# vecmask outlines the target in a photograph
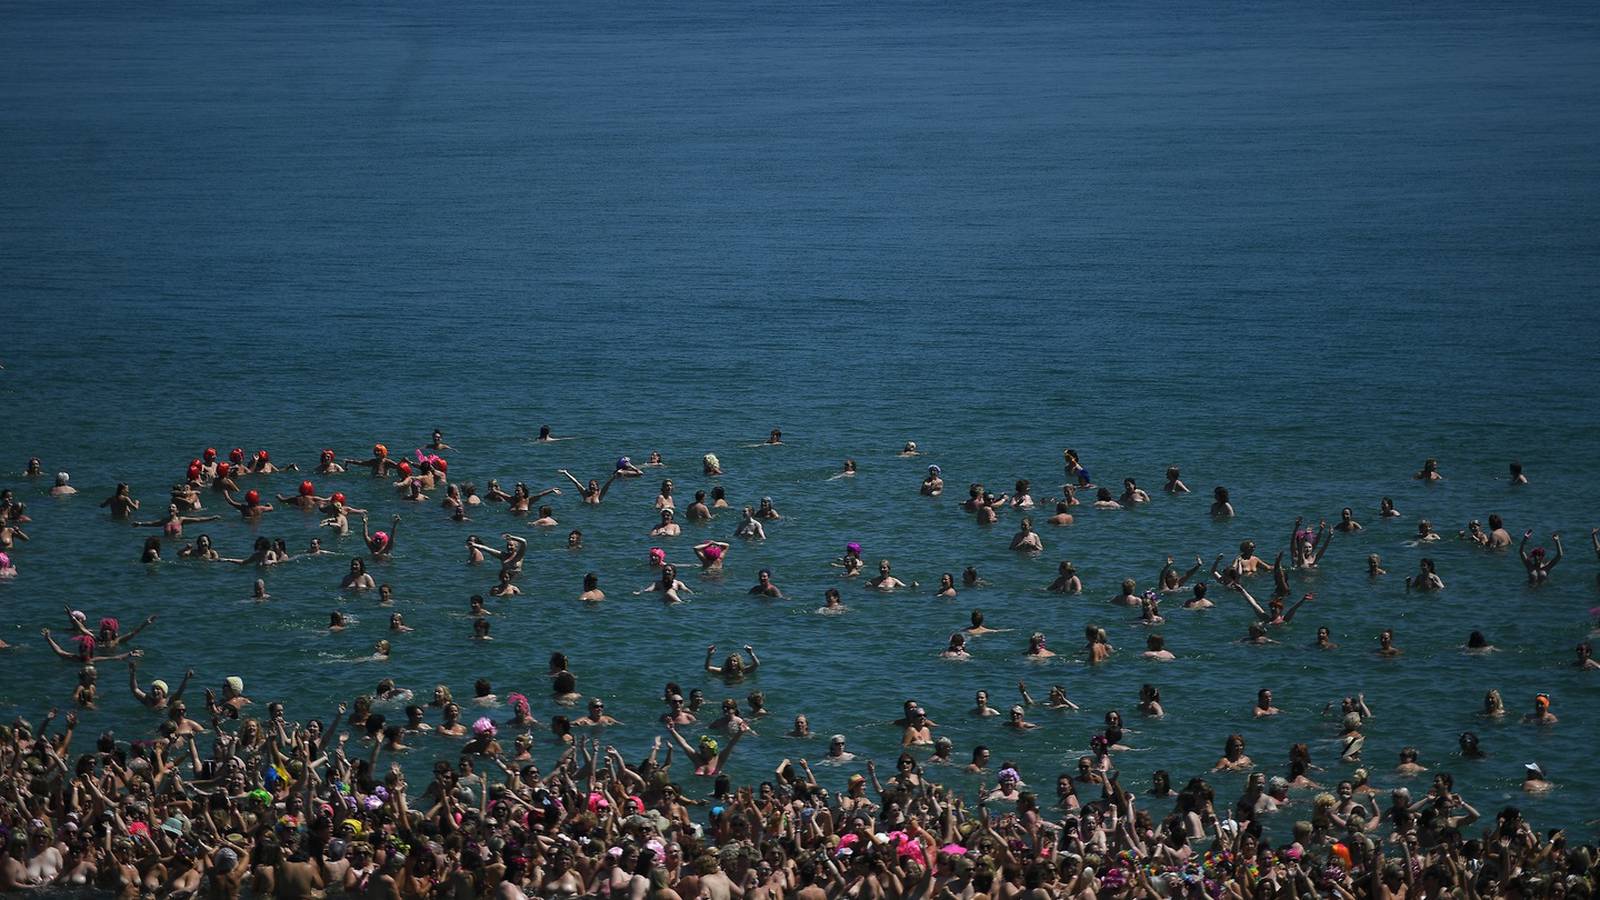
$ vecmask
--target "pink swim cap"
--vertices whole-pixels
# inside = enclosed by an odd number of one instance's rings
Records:
[[[712,544],[705,547],[703,551],[704,556],[712,560],[719,559],[723,553],[723,549],[718,545]]]
[[[473,727],[474,733],[481,736],[486,735],[492,736],[498,732],[492,720],[487,717],[480,717],[474,722]]]
[[[9,568],[11,565],[11,561],[9,555],[3,552],[0,552],[0,568]]]
[[[374,541],[381,545],[387,546],[389,542],[389,534],[384,531],[378,531],[373,534]]]
[[[664,562],[665,558],[665,551],[661,548],[657,547],[649,549],[649,557],[656,562]]]

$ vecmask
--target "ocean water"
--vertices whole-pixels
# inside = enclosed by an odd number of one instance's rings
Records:
[[[820,759],[824,743],[780,738],[795,712],[891,769],[900,701],[916,697],[965,756],[981,742],[1047,791],[1114,707],[1134,729],[1116,763],[1132,785],[1164,767],[1180,782],[1209,768],[1234,730],[1266,772],[1285,772],[1289,744],[1307,740],[1328,784],[1343,776],[1326,703],[1362,691],[1375,711],[1365,761],[1386,788],[1400,747],[1413,745],[1488,817],[1506,802],[1592,839],[1600,780],[1591,763],[1600,682],[1568,666],[1600,603],[1588,529],[1600,523],[1595,384],[1600,268],[1600,9],[1586,3],[1389,5],[894,4],[185,4],[3,3],[0,16],[0,481],[30,505],[32,541],[13,551],[22,576],[1,586],[0,705],[4,717],[70,706],[74,667],[49,658],[37,630],[63,626],[62,604],[131,622],[155,612],[142,678],[199,673],[193,695],[239,673],[258,702],[284,697],[294,718],[320,716],[389,675],[425,696],[435,682],[526,692],[549,721],[544,661],[556,649],[624,724],[604,737],[634,758],[648,747],[666,680],[721,698],[763,689],[774,715],[733,756],[736,779],[761,779],[782,757]],[[717,451],[734,503],[771,496],[785,517],[759,546],[735,546],[723,581],[688,575],[694,601],[673,609],[630,593],[651,580],[644,553],[657,542],[682,562],[694,540],[730,535],[735,515],[653,542],[653,479],[618,485],[599,509],[555,497],[561,528],[539,533],[486,506],[464,527],[357,474],[316,482],[403,524],[395,561],[373,567],[413,626],[387,664],[359,660],[387,631],[375,598],[339,596],[343,556],[300,561],[266,572],[271,603],[248,602],[253,571],[137,560],[143,537],[95,508],[121,479],[152,512],[202,447],[261,449],[309,468],[319,448],[415,447],[443,428],[455,479],[556,486],[558,466],[586,477],[659,449],[683,500],[710,484],[696,460]],[[1133,611],[1105,603],[1125,576],[1149,585],[1166,555],[1210,558],[1251,537],[1271,556],[1297,516],[1334,519],[1347,504],[1366,525],[1294,586],[1318,595],[1271,648],[1239,645],[1249,615],[1236,600],[1201,614],[1167,605],[1170,664],[1140,661]],[[1126,512],[1083,511],[1033,559],[1006,550],[1018,515],[981,529],[956,507],[969,481],[1051,495],[1070,445],[1103,484],[1131,476],[1154,493],[1172,463],[1197,492]],[[1514,534],[1563,532],[1569,555],[1546,588],[1527,589],[1517,560],[1455,543],[1407,545],[1419,517],[1449,535],[1497,511]],[[464,566],[464,535],[530,534],[525,596],[495,605],[494,643],[472,643],[465,598],[492,586],[493,570]],[[1045,727],[1021,737],[964,714],[979,687],[1007,706],[1024,678],[1038,698],[1060,682],[1084,711],[1033,714]],[[127,697],[121,666],[110,663],[83,732],[142,737],[155,723]],[[852,539],[924,591],[873,597],[827,566]],[[316,520],[279,510],[253,529],[233,518],[196,529],[236,556],[260,533],[303,547]],[[699,671],[711,643],[756,646],[764,668],[728,687]],[[1546,690],[1562,723],[1545,730],[1475,716],[1490,686],[1519,714]],[[972,662],[944,662],[937,653],[975,606],[1011,633],[977,639]],[[28,455],[71,473],[82,494],[59,502],[19,474]],[[1428,554],[1449,586],[1441,596],[1406,595],[1401,580]],[[1118,655],[1092,670],[1078,652],[1086,623],[1108,628]],[[940,601],[925,586],[969,564],[989,585]],[[1517,791],[1523,763],[1538,760],[1561,788],[1534,800]],[[1085,596],[1043,593],[1062,558],[1081,568]],[[1139,722],[1135,702],[1142,683],[1160,685],[1168,718]],[[1043,630],[1063,657],[1042,666],[1021,658],[1028,631]],[[763,566],[794,600],[756,601],[743,593]],[[930,501],[915,489],[926,464],[942,465],[950,495]],[[1238,518],[1208,519],[1209,488],[1230,487]],[[612,597],[597,608],[572,602],[587,570]],[[1488,760],[1454,758],[1457,733],[1479,731]],[[1271,687],[1284,716],[1248,719],[1257,688]],[[844,589],[848,615],[815,615],[828,586]],[[1403,659],[1371,655],[1381,628],[1395,627]],[[1475,627],[1501,649],[1483,658],[1458,650]],[[1408,478],[1431,455],[1449,480],[1429,487]],[[410,764],[454,753],[450,742],[423,739]],[[333,608],[360,619],[337,637],[321,630]],[[1323,623],[1343,646],[1334,653],[1306,649]],[[1376,551],[1392,574],[1369,582],[1363,560]],[[1511,459],[1525,464],[1533,484],[1508,487]],[[859,477],[828,481],[846,456],[859,461]],[[567,526],[583,528],[586,550],[564,550]],[[1230,803],[1243,776],[1211,778]],[[297,475],[250,485],[291,493]],[[532,443],[544,422],[570,441]],[[776,426],[786,446],[750,449]],[[1405,515],[1379,520],[1383,495]],[[896,458],[907,439],[928,455]]]

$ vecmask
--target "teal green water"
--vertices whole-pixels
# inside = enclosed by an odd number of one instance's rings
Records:
[[[319,716],[388,675],[423,694],[438,680],[467,695],[475,677],[543,699],[545,658],[556,649],[626,725],[606,737],[631,755],[647,747],[665,680],[732,697],[760,687],[781,722],[798,712],[884,762],[896,752],[899,701],[915,696],[965,754],[983,742],[1039,785],[1084,748],[1107,708],[1133,716],[1140,683],[1160,684],[1169,717],[1133,725],[1125,779],[1199,774],[1235,729],[1272,773],[1298,740],[1339,777],[1326,702],[1362,690],[1377,713],[1365,757],[1384,787],[1400,747],[1413,744],[1484,812],[1520,801],[1535,822],[1594,833],[1596,680],[1567,667],[1599,601],[1587,530],[1600,522],[1594,391],[1600,168],[1598,11],[1587,4],[1177,10],[1140,4],[763,8],[546,5],[117,8],[85,3],[4,3],[0,44],[0,466],[34,518],[1,604],[0,715],[69,705],[74,669],[47,657],[36,631],[62,622],[61,603],[128,622],[158,612],[142,673],[173,680],[192,664],[208,686],[238,672],[258,700],[285,697],[292,717]],[[463,566],[464,531],[431,505],[407,509],[397,559],[377,568],[417,633],[398,638],[391,663],[357,661],[384,632],[386,611],[336,592],[344,558],[301,561],[268,572],[269,604],[250,604],[251,571],[137,560],[141,538],[94,507],[122,479],[152,508],[200,448],[243,446],[310,467],[319,448],[412,447],[445,430],[455,479],[554,486],[558,466],[597,476],[620,454],[664,453],[681,496],[710,485],[695,461],[717,451],[735,503],[771,495],[786,517],[760,546],[735,548],[724,583],[689,578],[695,601],[671,610],[629,593],[646,582],[653,483],[623,484],[597,509],[557,502],[562,528],[534,537],[523,597],[498,606],[493,644],[471,643],[465,598],[492,585],[492,572]],[[1212,557],[1251,537],[1275,552],[1297,515],[1332,518],[1346,504],[1368,525],[1294,586],[1319,595],[1272,648],[1243,647],[1244,609],[1168,610],[1173,664],[1140,662],[1132,611],[1104,603],[1124,576],[1150,582],[1165,555]],[[1174,463],[1198,493],[1118,514],[1086,511],[1035,560],[1007,552],[1015,514],[989,530],[915,488],[926,463],[940,463],[951,487],[1028,478],[1047,495],[1070,445],[1102,483],[1132,475],[1153,492]],[[1517,562],[1448,541],[1428,550],[1450,588],[1439,597],[1406,596],[1400,580],[1422,553],[1405,542],[1422,516],[1448,534],[1494,511],[1516,532],[1563,530],[1571,553],[1547,588],[1527,590]],[[814,615],[847,539],[925,584],[974,564],[991,584],[952,600],[846,591],[849,615]],[[1016,680],[1064,684],[1083,709],[1020,739],[963,715],[978,687],[1010,701]],[[781,757],[823,754],[770,722],[733,757],[737,778],[761,778]],[[254,530],[232,519],[199,529],[239,556],[258,532],[303,547],[316,522],[282,510]],[[730,693],[697,671],[709,643],[757,646],[766,667]],[[1547,690],[1563,723],[1546,731],[1474,717],[1489,686],[1519,712]],[[84,725],[136,737],[152,726],[105,666],[107,702]],[[968,664],[936,655],[973,606],[1016,633],[983,638]],[[72,474],[81,496],[56,502],[18,474],[30,454]],[[317,479],[385,516],[402,505],[367,478]],[[1075,654],[1084,624],[1105,625],[1121,653],[1094,671]],[[1526,803],[1516,789],[1523,762],[1541,761],[1561,789]],[[1065,599],[1041,591],[1064,557],[1079,565],[1088,593]],[[1065,658],[1041,667],[1020,658],[1028,630],[1043,630]],[[753,601],[743,593],[764,565],[795,601]],[[596,609],[572,603],[583,572],[597,571],[612,599]],[[1240,517],[1220,524],[1204,514],[1212,485],[1229,485]],[[1479,730],[1490,759],[1469,764],[1451,756],[1459,730]],[[726,517],[666,544],[678,560],[695,539],[732,532]],[[1287,714],[1260,724],[1246,717],[1263,685]],[[1407,656],[1380,663],[1369,652],[1388,625]],[[1456,648],[1477,627],[1502,651],[1470,658]],[[1408,476],[1433,455],[1449,480],[1428,488]],[[471,530],[531,532],[485,508]],[[1508,460],[1522,460],[1534,483],[1514,491],[1503,481]],[[320,630],[335,607],[361,620],[339,637]],[[1344,645],[1336,654],[1306,650],[1319,623]],[[1363,574],[1371,551],[1394,573],[1374,585]],[[846,455],[860,462],[859,478],[827,481]],[[781,426],[787,447],[744,449]],[[567,525],[585,530],[585,551],[563,549]],[[533,444],[540,423],[573,440]],[[424,740],[417,764],[454,747]],[[1376,518],[1386,494],[1405,517]],[[906,439],[929,455],[896,459]],[[1240,778],[1212,779],[1230,799]]]

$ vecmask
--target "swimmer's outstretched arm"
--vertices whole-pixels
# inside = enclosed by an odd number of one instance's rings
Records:
[[[712,665],[712,661],[716,645],[712,644],[707,647],[704,666],[704,670],[710,673],[720,675],[723,671],[722,667]],[[62,655],[71,655],[66,653]]]
[[[1025,682],[1019,681],[1017,685],[1020,694],[1023,701],[1023,706],[1032,706],[1035,702],[1026,689]]]
[[[599,491],[598,499],[603,500],[608,492],[610,487],[616,480],[620,473],[614,472],[602,485]],[[643,474],[641,471],[639,474]]]
[[[1260,620],[1267,621],[1272,617],[1261,607],[1258,602],[1248,591],[1241,582],[1236,582],[1228,586],[1233,590],[1238,593],[1246,600]]]
[[[1319,524],[1319,528],[1321,540],[1312,559],[1312,565],[1319,564],[1331,543],[1332,539],[1333,530],[1325,521]]]
[[[1291,606],[1285,613],[1283,617],[1283,623],[1288,624],[1302,605],[1314,599],[1314,593],[1308,593]]]
[[[712,774],[720,774],[734,749],[745,734],[750,731],[750,727],[746,724],[740,726],[734,733],[726,746],[722,748],[715,758],[715,763]]]
[[[1564,550],[1559,533],[1553,533],[1551,536],[1556,548],[1556,552],[1546,567],[1547,572],[1551,570],[1560,562],[1564,555]]]

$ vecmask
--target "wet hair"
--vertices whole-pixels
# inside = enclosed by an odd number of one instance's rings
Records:
[[[475,696],[480,697],[490,696],[493,693],[491,684],[489,680],[485,678],[480,678],[475,681],[474,688]]]
[[[1164,636],[1157,634],[1148,635],[1147,642],[1147,648],[1151,651],[1160,651],[1164,649]]]
[[[583,589],[586,591],[597,589],[598,585],[598,574],[590,572],[583,577]]]
[[[1214,497],[1217,502],[1229,502],[1229,492],[1227,488],[1218,485],[1214,490]]]
[[[1481,631],[1475,630],[1470,633],[1466,643],[1467,647],[1473,649],[1480,649],[1489,646],[1487,638],[1483,635]]]

